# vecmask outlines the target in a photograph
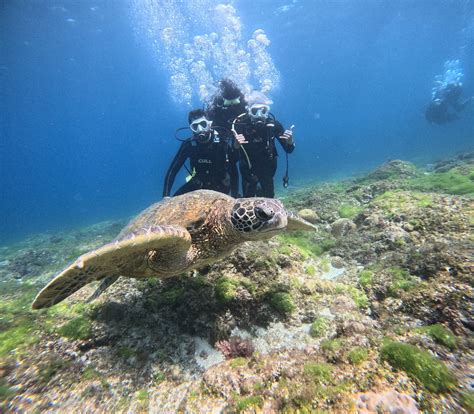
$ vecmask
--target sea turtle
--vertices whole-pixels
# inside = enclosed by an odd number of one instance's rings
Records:
[[[35,309],[45,308],[57,304],[90,282],[101,280],[102,284],[93,296],[95,297],[120,276],[139,278],[157,277],[166,278],[210,264],[230,254],[242,242],[268,239],[285,230],[316,230],[315,226],[285,209],[281,202],[275,199],[261,198],[242,198],[236,199],[218,192],[207,190],[198,190],[182,195],[165,199],[150,206],[129,223],[118,235],[117,240],[81,256],[72,264],[56,276],[37,296],[31,306]]]

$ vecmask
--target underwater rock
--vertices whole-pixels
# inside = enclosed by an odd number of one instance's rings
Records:
[[[421,174],[412,163],[400,160],[392,160],[385,163],[372,172],[368,174],[361,180],[366,181],[375,181],[391,179],[399,179],[415,177]]]
[[[335,256],[331,258],[331,264],[334,268],[339,269],[344,268],[345,266],[345,260],[338,256]]]
[[[341,218],[332,223],[331,228],[331,233],[334,237],[339,238],[343,237],[352,232],[356,229],[356,225],[349,219],[345,218]]]
[[[311,223],[316,223],[319,219],[318,215],[317,214],[314,210],[305,208],[298,211],[298,215]]]
[[[120,303],[114,302],[108,302],[103,305],[97,315],[97,319],[106,322],[113,322],[111,321],[118,322],[123,320],[126,315],[127,311],[126,305]]]
[[[249,383],[255,384],[259,382],[261,378],[259,378],[238,365],[247,365],[247,361],[243,359],[241,360],[230,360],[228,363],[213,367],[206,371],[203,377],[203,381],[206,386],[210,388],[213,392],[226,398],[231,398],[234,393],[241,394],[242,387],[249,387]]]
[[[454,157],[439,161],[434,164],[432,168],[433,172],[439,173],[446,172],[458,166],[463,165],[474,160],[474,152],[468,152],[466,153],[461,153]]]
[[[342,295],[337,295],[331,304],[330,309],[331,313],[335,315],[346,314],[357,310],[357,307],[354,301],[346,296]]]
[[[188,390],[192,384],[191,382],[184,382],[178,385],[170,382],[163,382],[152,391],[147,393],[147,403],[144,411],[150,414],[171,413],[178,412],[180,406],[183,402],[186,396]],[[140,407],[138,407],[136,412],[141,412]]]
[[[364,323],[355,320],[351,320],[349,319],[347,320],[343,320],[339,326],[337,327],[338,329],[338,334],[347,336],[351,336],[359,334],[363,334],[367,332],[368,328]]]
[[[12,260],[8,261],[6,268],[13,276],[16,279],[21,279],[25,277],[30,277],[42,272],[43,268],[54,261],[53,254],[47,249],[28,249],[17,256]]]
[[[415,400],[409,395],[400,393],[394,390],[387,390],[383,392],[370,392],[358,394],[355,399],[357,414],[376,414],[381,412],[389,414],[415,414],[419,413]]]

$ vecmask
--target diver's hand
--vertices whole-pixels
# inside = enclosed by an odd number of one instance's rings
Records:
[[[243,134],[240,134],[234,133],[235,138],[238,144],[240,145],[248,143],[248,142]]]
[[[280,135],[280,139],[285,140],[287,141],[288,145],[293,145],[294,141],[293,136],[293,132],[290,130],[285,130],[281,136]]]

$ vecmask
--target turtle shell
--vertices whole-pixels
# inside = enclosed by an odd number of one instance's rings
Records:
[[[224,201],[233,202],[233,198],[225,194],[209,190],[201,190],[166,199],[152,205],[131,221],[119,234],[117,239],[120,240],[127,237],[131,233],[158,225],[179,225],[191,231],[206,219],[208,213],[216,204]]]

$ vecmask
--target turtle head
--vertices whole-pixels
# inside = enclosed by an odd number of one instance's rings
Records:
[[[243,198],[235,200],[231,213],[231,221],[233,228],[243,236],[247,240],[260,240],[270,238],[277,234],[286,230],[315,230],[316,227],[290,212],[288,212],[279,200],[266,198]]]

